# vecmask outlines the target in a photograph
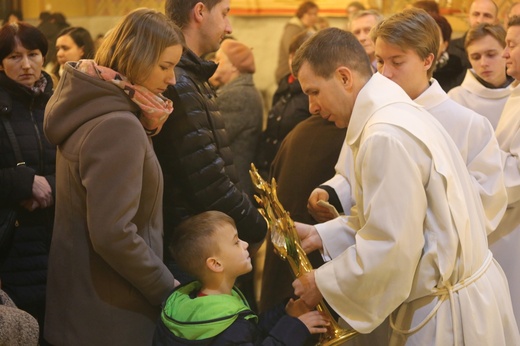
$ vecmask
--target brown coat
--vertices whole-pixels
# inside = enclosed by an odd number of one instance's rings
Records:
[[[161,170],[150,141],[134,113],[139,112],[137,107],[116,85],[85,75],[68,65],[46,109],[44,128],[47,136],[51,142],[58,145],[56,176],[57,181],[56,216],[49,265],[45,338],[54,345],[146,345],[151,343],[156,320],[159,315],[159,305],[173,287],[173,277],[162,261],[162,198],[163,186]]]
[[[271,166],[271,177],[276,179],[278,186],[277,192],[280,201],[294,221],[312,224],[317,223],[307,211],[307,200],[313,189],[334,175],[334,168],[346,135],[346,129],[339,129],[332,123],[327,121],[319,116],[314,115],[299,123],[285,138]],[[284,298],[292,295],[293,291],[291,284],[294,279],[288,263],[280,259],[274,252],[272,243],[268,241],[263,275],[261,299],[259,308],[261,312],[266,311]],[[309,259],[315,268],[323,262],[319,251],[309,254]]]

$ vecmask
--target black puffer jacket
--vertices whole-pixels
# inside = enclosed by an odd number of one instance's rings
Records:
[[[268,114],[267,125],[265,130],[262,134],[255,159],[255,164],[259,172],[264,179],[269,179],[269,173],[272,162],[277,153],[282,142],[287,135],[297,124],[311,116],[309,109],[309,104],[308,97],[303,92],[300,83],[296,80],[288,75],[280,80],[280,83],[273,97],[272,107]]]
[[[12,147],[7,136],[4,125],[0,122],[0,205],[19,206],[20,202],[32,197],[32,187],[35,175],[45,176],[51,187],[54,195],[55,187],[55,164],[56,148],[45,139],[42,128],[45,107],[52,91],[52,82],[50,76],[43,72],[47,80],[47,85],[43,94],[36,95],[29,89],[13,81],[1,71],[0,76],[0,116],[8,117],[19,144],[26,166],[15,167],[16,163]],[[54,206],[44,209],[36,209],[32,213],[18,206],[18,225],[12,247],[5,262],[0,266],[0,277],[2,281],[2,289],[8,293],[18,307],[31,313],[41,321],[45,299],[47,264],[54,213]]]
[[[212,62],[202,60],[188,49],[183,55],[180,62],[175,69],[177,84],[166,91],[164,95],[173,101],[174,110],[159,134],[153,138],[155,151],[163,169],[164,179],[164,212],[165,246],[168,246],[172,230],[182,219],[207,210],[216,210],[226,213],[234,219],[241,239],[251,243],[257,243],[264,239],[267,227],[264,220],[248,197],[236,185],[237,177],[223,119],[218,110],[215,99],[216,95],[207,80],[214,72],[217,66]],[[164,257],[169,256],[167,249]]]

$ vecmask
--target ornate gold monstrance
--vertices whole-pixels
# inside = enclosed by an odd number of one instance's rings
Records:
[[[275,179],[269,184],[260,176],[254,164],[251,164],[250,176],[258,194],[255,198],[261,207],[259,210],[267,222],[272,242],[276,252],[283,259],[288,261],[295,277],[297,278],[313,270],[312,266],[302,247],[292,219],[289,214],[283,207],[279,201],[277,195]],[[339,345],[356,336],[358,332],[354,330],[346,330],[341,328],[335,320],[326,306],[322,300],[315,308],[327,315],[330,320],[327,333],[322,334],[318,345],[323,346],[328,346]]]

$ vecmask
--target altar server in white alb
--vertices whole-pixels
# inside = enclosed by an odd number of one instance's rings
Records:
[[[504,29],[501,25],[494,25],[483,23],[469,30],[466,36],[465,45],[469,60],[472,68],[468,69],[465,77],[461,85],[450,90],[448,94],[451,98],[460,104],[473,110],[486,117],[491,123],[495,130],[505,104],[511,92],[510,84],[514,79],[506,74],[505,61],[502,57],[502,53],[505,47],[505,39],[506,33]]]
[[[501,148],[505,152],[504,173],[508,197],[508,207],[504,216],[496,231],[489,236],[490,249],[504,270],[509,282],[514,311],[518,322],[520,322],[520,88],[519,84],[520,80],[520,17],[516,16],[509,21],[506,39],[506,47],[503,53],[507,68],[507,74],[515,78],[514,87],[504,109],[496,130],[496,135]]]
[[[355,181],[353,187],[356,203],[352,215],[345,219],[352,244],[336,258],[294,281],[295,294],[299,296],[311,307],[324,297],[334,310],[355,329],[362,333],[369,333],[390,316],[392,330],[389,342],[393,345],[519,345],[520,338],[514,317],[506,278],[488,249],[485,221],[482,205],[458,149],[440,123],[412,100],[397,84],[377,73],[372,76],[369,62],[361,46],[352,34],[332,27],[319,32],[300,48],[293,61],[293,69],[309,99],[311,113],[318,114],[341,127],[348,127],[346,140],[353,152]],[[303,241],[321,243],[316,231],[305,234],[297,227]]]
[[[436,22],[424,10],[412,9],[394,15],[379,23],[372,32],[372,40],[375,44],[377,67],[380,73],[396,83],[417,103],[422,106],[439,121],[456,145],[472,177],[472,181],[477,189],[485,211],[486,229],[489,234],[496,229],[507,207],[507,194],[504,181],[501,152],[493,128],[488,119],[472,110],[461,105],[449,98],[436,80],[432,78],[435,56],[438,51],[440,37]],[[314,191],[309,200],[312,215],[317,215],[317,220],[321,222],[328,220],[326,217],[320,218],[318,200],[322,199],[329,200],[329,194],[337,192],[345,213],[349,212],[348,206],[356,202],[347,199],[352,196],[341,191],[349,191],[352,169],[352,163],[346,165],[345,160],[353,160],[345,143],[336,167],[337,176],[323,184],[333,188],[326,192],[320,189]],[[330,225],[317,227],[319,232],[336,232],[333,228],[342,226],[340,224],[331,229]],[[345,249],[333,238],[334,246],[341,247],[340,252]],[[313,208],[317,210],[315,214]]]

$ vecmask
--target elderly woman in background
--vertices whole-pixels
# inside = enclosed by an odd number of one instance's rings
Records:
[[[253,76],[255,69],[254,57],[251,49],[242,43],[231,39],[225,39],[216,53],[215,60],[218,64],[218,68],[210,80],[211,84],[218,87],[216,100],[221,114],[224,119],[225,125],[229,138],[234,162],[242,189],[253,199],[254,190],[249,173],[251,163],[253,162],[262,128],[263,112],[263,105],[261,96],[254,83]]]
[[[2,120],[0,126],[0,204],[4,207],[12,206],[18,209],[18,226],[8,252],[0,254],[4,260],[0,267],[0,276],[2,280],[2,288],[20,309],[27,311],[37,319],[42,330],[44,318],[47,264],[53,224],[55,179],[55,147],[48,142],[43,133],[44,110],[52,92],[52,79],[42,69],[48,46],[47,38],[36,28],[23,22],[4,25],[0,30],[0,116]],[[21,152],[22,159],[26,164],[17,165],[18,161],[8,136],[9,128],[13,132]]]
[[[316,3],[312,1],[306,1],[301,4],[297,10],[295,17],[291,18],[284,28],[279,47],[279,52],[277,68],[275,74],[275,79],[278,84],[281,79],[290,73],[290,69],[288,61],[289,57],[289,47],[294,37],[305,31],[316,31],[316,26],[318,19],[318,15],[319,9]]]
[[[52,70],[52,74],[56,82],[59,80],[63,72],[63,67],[66,62],[73,61],[78,61],[81,59],[93,59],[95,52],[94,43],[89,31],[82,27],[67,27],[58,34],[56,41],[56,54],[57,62]]]
[[[506,45],[505,39],[506,33],[501,25],[492,25],[483,23],[469,30],[466,36],[465,46],[472,69],[468,69],[465,77],[461,85],[450,90],[448,94],[452,99],[466,107],[471,109],[484,116],[490,121],[495,130],[508,97],[511,93],[510,85],[513,81],[512,77],[507,76],[506,71],[506,60],[502,57],[502,53]]]
[[[173,109],[171,102],[160,94],[170,85],[176,84],[174,69],[182,54],[182,33],[165,15],[154,10],[138,9],[128,14],[108,35],[93,60],[66,63],[62,77],[46,109],[45,132],[50,141],[58,146],[57,165],[56,221],[49,262],[46,325],[45,336],[54,345],[115,345],[138,346],[151,344],[156,321],[159,316],[161,303],[177,283],[163,261],[163,239],[162,206],[163,180],[160,166],[152,147],[150,136],[158,133]]]

